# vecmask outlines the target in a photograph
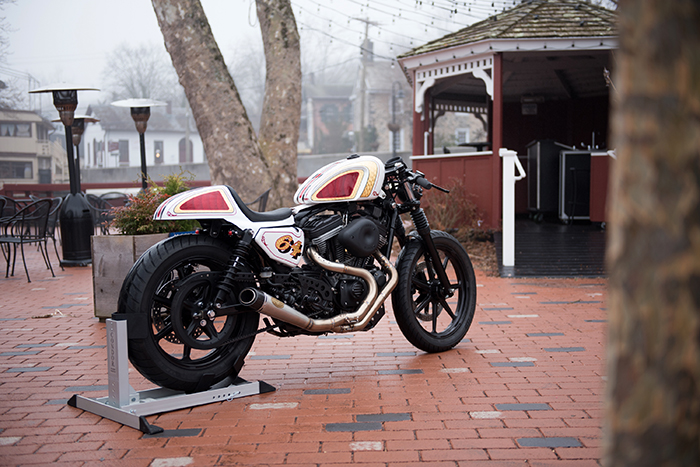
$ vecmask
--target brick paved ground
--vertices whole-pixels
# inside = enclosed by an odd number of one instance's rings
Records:
[[[604,374],[606,279],[499,279],[478,274],[478,313],[465,341],[452,351],[433,355],[417,351],[403,338],[389,311],[374,331],[352,335],[282,339],[267,335],[259,337],[240,375],[249,380],[263,380],[277,388],[276,392],[148,417],[149,422],[164,428],[165,434],[151,436],[65,404],[74,393],[97,398],[107,396],[105,325],[93,317],[91,268],[56,269],[56,279],[43,269],[37,254],[30,253],[30,284],[21,271],[13,278],[0,277],[0,465],[108,465],[131,466],[235,465],[328,465],[407,466],[416,464],[442,466],[597,466],[600,455]],[[130,382],[138,391],[152,386],[132,370]]]

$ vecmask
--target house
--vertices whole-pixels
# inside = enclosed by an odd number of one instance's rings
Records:
[[[618,45],[615,12],[589,2],[528,0],[487,19],[414,49],[398,57],[401,68],[412,86],[413,104],[413,166],[439,183],[444,183],[455,174],[461,174],[464,184],[472,190],[489,226],[498,228],[501,222],[502,182],[500,148],[515,150],[525,162],[527,177],[516,184],[516,212],[541,214],[541,202],[558,210],[562,205],[557,198],[561,193],[559,163],[562,149],[587,151],[587,167],[578,171],[580,188],[590,190],[590,199],[579,196],[578,202],[586,202],[590,221],[604,221],[608,164],[608,118],[610,95],[606,74],[615,65],[611,55]],[[477,152],[456,157],[438,157],[436,121],[439,116],[457,109],[479,115],[488,122],[486,137]],[[538,164],[538,151],[544,148],[550,164]]]
[[[53,124],[34,112],[23,110],[0,109],[0,185],[5,183],[20,184],[55,183],[62,183],[68,181],[67,158],[65,150],[58,142],[50,140],[50,135],[55,131]]]
[[[300,140],[306,140],[307,152],[313,154],[345,153],[351,151],[354,143],[353,139],[352,104],[350,98],[352,91],[352,85],[334,84],[319,84],[311,83],[303,88],[304,95],[306,131],[300,135]]]
[[[410,148],[412,135],[410,100],[410,89],[400,68],[391,61],[375,60],[370,47],[364,47],[364,52],[351,98],[353,105],[353,127],[355,131],[356,152],[401,152]],[[361,136],[357,130],[364,128]]]
[[[87,107],[87,115],[97,118],[100,122],[87,124],[81,142],[80,158],[82,181],[97,183],[113,181],[130,182],[139,178],[141,164],[139,135],[128,108],[118,107],[107,104],[94,104]],[[195,174],[198,179],[210,179],[202,142],[190,111],[184,108],[177,108],[169,105],[162,107],[152,107],[145,134],[145,151],[148,173],[155,181],[171,173],[179,173],[181,168],[189,170]]]

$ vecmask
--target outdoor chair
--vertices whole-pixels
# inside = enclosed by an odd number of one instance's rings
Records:
[[[128,205],[129,198],[126,193],[118,192],[108,192],[98,196],[103,200],[113,207],[122,207]]]
[[[53,200],[43,199],[29,204],[4,222],[2,233],[0,237],[0,248],[7,263],[6,272],[6,279],[9,275],[14,276],[14,272],[18,246],[20,247],[25,273],[29,282],[31,282],[26,263],[24,244],[37,244],[47,267],[55,277],[47,252],[47,228]],[[12,263],[12,270],[10,275],[10,263]]]
[[[64,198],[57,197],[51,199],[51,203],[52,202],[47,225],[46,239],[48,240],[50,238],[53,242],[55,253],[62,271],[65,270],[63,266],[57,250],[56,241],[56,237],[58,230],[59,221],[61,206]]]
[[[4,196],[0,194],[0,218],[6,218],[10,217],[18,212],[22,207],[20,203],[9,197]]]
[[[110,213],[112,206],[102,198],[91,194],[87,194],[86,197],[92,216],[94,229],[99,229],[99,233],[103,235],[109,234],[109,225],[111,213]]]
[[[105,227],[104,232],[105,234],[109,234],[109,228],[115,216],[114,208],[124,207],[129,205],[129,197],[127,194],[119,192],[108,192],[100,195],[100,199],[102,200],[107,211],[103,213]]]

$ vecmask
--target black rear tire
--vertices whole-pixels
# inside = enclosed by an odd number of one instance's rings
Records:
[[[171,389],[192,392],[206,389],[229,376],[235,377],[254,341],[260,315],[252,312],[220,317],[206,325],[212,330],[214,326],[226,338],[222,340],[222,346],[207,350],[197,349],[182,342],[174,331],[171,313],[173,304],[211,299],[215,291],[211,281],[199,281],[204,284],[196,288],[188,278],[197,279],[196,273],[215,273],[226,270],[231,250],[224,242],[202,235],[179,235],[159,243],[148,250],[134,265],[125,279],[120,292],[118,311],[122,314],[144,314],[147,319],[141,320],[147,328],[128,336],[129,359],[134,367],[146,378],[157,385]],[[191,299],[176,294],[182,288],[186,294],[192,294]],[[226,344],[230,340],[247,335],[251,337]],[[206,338],[205,329],[198,334]],[[197,329],[190,318],[191,329]]]
[[[464,338],[473,320],[476,304],[476,285],[474,271],[467,253],[459,242],[453,236],[441,231],[432,231],[431,236],[448,276],[453,294],[450,298],[442,289],[423,241],[415,238],[406,245],[398,260],[399,281],[392,295],[392,303],[396,321],[405,337],[416,347],[427,352],[441,352],[453,348]]]

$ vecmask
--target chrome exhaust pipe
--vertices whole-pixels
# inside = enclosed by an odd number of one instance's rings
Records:
[[[355,312],[343,314],[329,319],[313,319],[309,317],[260,290],[252,288],[247,288],[240,292],[239,299],[241,304],[257,312],[309,331],[316,332],[336,332],[340,333],[363,330],[388,296],[393,290],[398,282],[398,275],[396,270],[386,257],[376,251],[375,256],[390,277],[380,294],[374,277],[365,269],[352,267],[341,263],[331,262],[320,256],[314,248],[310,247],[308,251],[310,257],[322,267],[335,272],[351,275],[362,278],[367,282],[369,289],[367,296]]]
[[[267,315],[303,329],[310,329],[313,323],[311,319],[277,299],[259,290],[252,288],[247,288],[239,293],[239,300],[241,304],[259,313]]]

